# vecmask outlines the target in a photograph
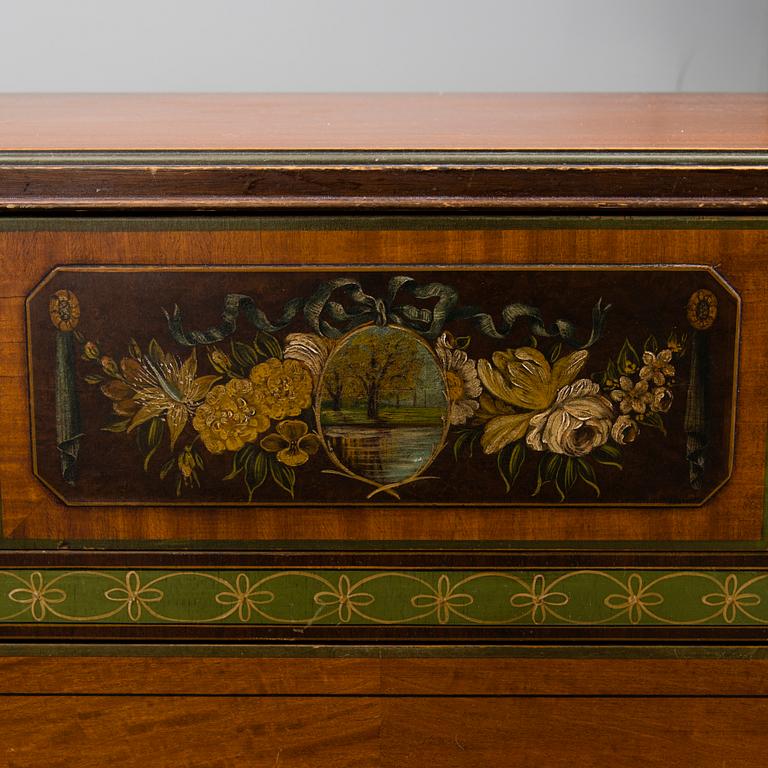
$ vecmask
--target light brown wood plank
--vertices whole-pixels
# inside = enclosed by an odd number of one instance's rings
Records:
[[[376,94],[111,94],[8,94],[0,97],[0,150],[131,150],[191,150],[414,149],[456,150],[711,149],[765,149],[768,145],[768,96],[761,94]]]

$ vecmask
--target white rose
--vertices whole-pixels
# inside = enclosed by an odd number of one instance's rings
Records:
[[[549,409],[531,418],[526,441],[531,448],[538,451],[547,451],[572,456],[583,456],[605,443],[609,437],[614,418],[614,411],[611,402],[601,394],[599,385],[587,379],[581,379],[560,389],[555,402]]]

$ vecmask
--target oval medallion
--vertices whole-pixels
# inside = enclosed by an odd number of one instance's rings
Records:
[[[431,463],[443,445],[447,422],[447,395],[445,377],[434,354],[421,337],[406,329],[390,326],[366,326],[351,333],[340,342],[323,370],[316,403],[318,428],[330,458],[346,472],[379,485],[400,484],[417,476]]]

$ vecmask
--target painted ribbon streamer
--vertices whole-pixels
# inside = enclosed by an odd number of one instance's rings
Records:
[[[55,371],[55,393],[56,437],[62,476],[65,482],[71,485],[75,485],[78,455],[82,436],[75,366],[76,355],[73,332],[78,322],[80,312],[78,298],[70,291],[62,290],[56,292],[51,298],[49,304],[49,312],[52,322],[57,329],[55,345],[56,354]]]
[[[256,329],[268,332],[278,331],[290,325],[301,312],[313,332],[328,338],[337,338],[359,326],[373,322],[379,325],[395,324],[410,328],[428,339],[436,339],[449,321],[462,320],[473,322],[483,334],[500,340],[508,336],[518,321],[527,321],[532,335],[559,339],[576,348],[588,348],[600,338],[609,306],[603,306],[600,299],[593,309],[591,335],[581,344],[576,338],[577,328],[567,320],[557,319],[548,328],[538,308],[518,303],[509,304],[502,310],[500,322],[497,326],[492,317],[478,308],[458,306],[459,295],[452,287],[436,282],[420,285],[411,276],[394,276],[389,282],[385,300],[367,294],[357,279],[342,277],[322,283],[309,299],[294,298],[287,302],[273,323],[250,296],[230,293],[225,299],[221,324],[202,331],[184,331],[180,308],[175,305],[171,313],[165,312],[171,336],[179,343],[186,346],[205,345],[219,342],[235,332],[240,314]],[[398,296],[405,292],[418,301],[438,299],[431,308],[418,306],[412,303],[398,303]]]

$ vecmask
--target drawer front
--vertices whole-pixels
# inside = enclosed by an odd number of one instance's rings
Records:
[[[759,636],[768,616],[768,575],[755,551],[763,547],[766,405],[764,223],[762,219],[430,217],[6,219],[2,220],[5,423],[1,473],[4,564],[0,579],[0,631],[12,636],[55,636],[228,638],[387,639],[407,638],[476,640],[546,638],[743,638]]]

